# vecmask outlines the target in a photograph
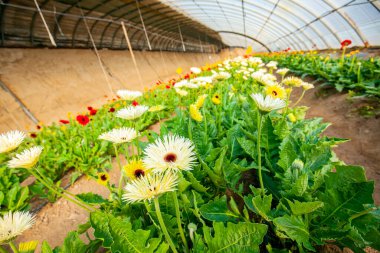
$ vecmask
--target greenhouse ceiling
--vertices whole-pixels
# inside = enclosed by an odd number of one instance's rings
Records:
[[[133,49],[189,51],[204,51],[213,52],[225,47],[244,47],[251,45],[255,51],[276,51],[288,48],[298,50],[339,48],[341,40],[350,39],[354,46],[380,46],[380,1],[366,0],[213,0],[75,0],[0,0],[0,45],[4,47],[37,47],[46,46],[69,47],[90,47],[95,44],[98,48],[127,48],[127,42],[122,27],[123,20]]]

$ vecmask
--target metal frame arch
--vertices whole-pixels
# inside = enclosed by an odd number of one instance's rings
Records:
[[[318,18],[316,15],[307,9],[302,5],[301,5],[293,0],[288,0],[300,8],[306,11],[311,17]],[[327,47],[328,48],[332,46],[324,39],[324,37],[318,30],[313,27],[310,27],[318,36],[324,43]],[[338,40],[338,38],[332,30],[324,21],[320,20],[320,21],[324,26],[324,27],[328,29],[332,35],[334,35]],[[282,6],[280,4],[281,2],[280,1],[276,8],[279,8],[288,13],[291,15],[293,14],[288,10]],[[306,24],[308,23],[302,18],[298,15],[295,16],[298,18]],[[280,15],[273,13],[273,15],[277,16],[281,16]],[[311,40],[310,36],[305,36],[310,40]]]
[[[270,48],[267,45],[260,41],[250,36],[240,33],[228,31],[216,31],[219,33],[226,33],[238,35],[248,38],[258,43],[262,46],[268,50],[268,52],[272,52]]]
[[[232,22],[238,24],[240,22],[235,22],[235,20],[240,20],[239,17],[241,17],[237,14],[233,13],[232,15],[231,13],[232,19],[230,16],[230,21],[234,20]],[[254,19],[251,19],[247,21],[251,27],[257,26],[257,25],[254,21],[258,19],[252,20]],[[275,34],[271,31],[277,29],[277,27],[273,27],[275,28],[269,31],[263,31],[268,34],[272,34],[273,38],[277,38],[278,37],[273,35]],[[292,40],[294,39],[285,39],[288,40],[288,44],[292,44],[296,42]],[[300,41],[303,41],[302,37],[301,39],[300,37]],[[307,39],[309,39],[306,36],[304,37]],[[273,26],[271,23],[270,26]],[[201,13],[200,16],[202,15]]]
[[[358,36],[361,40],[364,46],[364,42],[366,41],[364,34],[362,34],[360,30],[352,20],[346,17],[346,15],[338,8],[334,6],[333,5],[329,0],[323,0],[324,4],[325,3],[333,9],[337,10],[336,11],[342,19],[343,19],[350,25],[352,29]],[[341,42],[341,40],[338,41]]]
[[[285,20],[286,23],[291,25],[292,26],[296,29],[298,28],[298,25],[296,25],[291,21],[282,15],[280,15],[277,13],[273,13],[275,16],[283,20]],[[316,35],[321,37],[321,39],[326,46],[329,47],[329,44],[322,36],[314,27],[311,27],[311,29],[314,33]],[[250,6],[266,11],[270,14],[270,10],[264,8],[251,2],[244,2],[246,3]],[[229,3],[227,10],[231,10],[231,5],[238,9],[239,14],[241,10],[240,6],[231,3],[230,5]],[[184,9],[190,8],[190,10],[192,6],[187,2],[185,4],[177,5],[176,5],[178,10],[182,8],[178,8],[178,6],[186,6],[186,8]],[[278,6],[277,8],[279,8],[286,13],[291,13],[289,14],[294,15],[287,10],[283,7],[279,5]],[[304,23],[306,23],[306,21],[300,16],[299,15],[295,15],[295,17]],[[306,38],[310,40],[310,36],[307,34],[301,31],[301,34]],[[247,8],[245,9],[246,13],[253,12],[253,8]],[[302,9],[304,9],[304,8],[296,3],[294,3]],[[221,4],[227,4],[224,2],[218,2]],[[251,19],[248,14],[248,19]],[[283,25],[280,27],[284,27]],[[303,40],[298,40],[301,41]]]
[[[302,5],[301,5],[293,0],[288,0],[291,2],[295,5],[304,10],[310,15],[321,22],[327,30],[329,30],[331,35],[333,35],[336,39],[336,40],[340,42],[340,40],[338,36],[335,33],[322,19],[318,19],[318,17],[313,13],[307,9]],[[331,48],[331,45],[328,43],[325,42],[327,41],[323,38],[325,37],[318,32],[317,33],[317,34],[322,41],[324,42],[327,47],[327,48]],[[278,8],[280,8],[288,13],[292,14],[285,8],[280,5],[280,2],[277,7]],[[269,44],[274,43],[281,39],[282,38],[277,38],[279,39],[270,42]],[[304,21],[304,25],[307,25],[308,22],[302,19],[300,20]],[[314,31],[317,30],[312,26],[309,27]],[[303,26],[301,26],[297,28],[296,31],[299,30],[299,28]],[[290,34],[289,34],[288,37],[292,35]],[[295,32],[294,30],[293,34]]]
[[[234,15],[236,17],[241,17],[241,7],[236,5],[229,5],[228,8],[228,14],[232,16]],[[251,8],[247,8],[245,13],[251,13],[255,14],[251,16],[250,17],[249,19],[246,20],[255,20],[253,21],[261,20],[260,16],[262,16],[260,12]],[[289,26],[296,28],[299,27],[292,22],[282,16],[276,15],[281,19],[285,21],[285,22],[289,24]],[[277,23],[277,21],[273,21],[274,25],[275,25],[275,29],[279,30],[283,30],[284,26]],[[186,9],[193,11],[198,9],[192,8],[191,4],[185,3],[187,4],[183,4],[180,6],[186,6]],[[262,7],[251,4],[252,5],[261,9],[265,11],[270,12],[270,11]],[[305,33],[301,33],[301,34],[304,38],[309,39],[309,38]],[[220,4],[225,5],[225,3],[224,2],[220,2]],[[257,14],[257,18],[253,19],[252,17],[256,17]],[[303,41],[303,39],[299,39],[299,41]],[[231,11],[231,7],[233,8]],[[278,36],[275,37],[278,38]],[[190,11],[189,14],[191,13]]]
[[[239,14],[237,17],[234,13],[233,16],[234,14],[233,18],[237,20],[239,20],[238,17],[239,16],[240,18]],[[266,30],[265,33],[268,33]],[[274,38],[277,38],[275,35]],[[220,17],[222,17],[221,14]],[[232,15],[231,14],[231,16],[232,16]],[[251,21],[250,22],[251,24]],[[235,23],[235,22],[234,21],[234,23]],[[237,23],[237,22],[236,21],[236,23]],[[185,22],[185,24],[186,24],[186,23]],[[255,24],[254,23],[254,25],[255,25]],[[173,26],[174,26],[174,25],[173,24]],[[185,29],[184,30],[185,32]]]

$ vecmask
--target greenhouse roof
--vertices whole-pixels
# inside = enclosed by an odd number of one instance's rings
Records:
[[[349,39],[353,42],[353,46],[380,45],[380,1],[368,0],[314,0],[310,1],[294,0],[144,0],[75,0],[0,0],[0,42],[2,46],[52,46],[52,38],[58,47],[87,47],[91,46],[89,30],[92,35],[96,45],[102,48],[125,48],[127,44],[120,23],[125,22],[132,45],[136,49],[171,50],[205,50],[212,51],[228,46],[245,47],[252,44],[254,51],[275,51],[290,48],[296,50],[339,48],[342,40]],[[49,39],[46,27],[50,30],[51,35]],[[41,15],[47,21],[45,26]],[[40,14],[37,8],[42,9]]]

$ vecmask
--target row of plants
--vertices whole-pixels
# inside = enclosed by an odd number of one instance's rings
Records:
[[[349,92],[350,97],[361,97],[372,98],[379,101],[380,97],[380,58],[376,57],[369,57],[365,58],[358,56],[360,50],[353,50],[349,53],[346,53],[346,49],[352,43],[348,40],[342,41],[341,53],[341,57],[334,57],[329,54],[322,55],[315,51],[304,52],[302,51],[289,51],[269,53],[260,56],[266,61],[274,60],[278,62],[279,66],[288,68],[294,73],[302,78],[310,76],[321,82],[321,87],[332,87],[340,92],[345,91]]]
[[[159,84],[148,92],[119,91],[120,99],[99,109],[92,119],[80,118],[79,123],[72,119],[63,126],[45,127],[29,145],[18,137],[11,149],[5,152],[4,165],[8,170],[22,170],[32,175],[47,189],[58,197],[66,198],[89,212],[89,221],[68,234],[62,246],[52,249],[46,241],[42,242],[42,252],[96,252],[100,249],[110,252],[304,252],[321,251],[326,244],[333,244],[360,252],[367,246],[380,250],[378,239],[380,224],[379,210],[373,200],[374,182],[366,180],[364,168],[357,166],[347,165],[336,157],[331,148],[347,140],[323,135],[324,130],[330,125],[319,118],[305,119],[306,107],[297,106],[304,94],[314,86],[294,76],[287,76],[287,69],[278,69],[279,81],[274,74],[277,64],[274,60],[266,64],[258,57],[239,57],[203,70],[196,68],[181,81]],[[75,166],[106,161],[110,164],[110,155],[115,155],[120,174],[117,184],[110,182],[106,167],[75,167],[78,172],[91,174],[103,186],[109,190],[109,198],[104,198],[91,192],[75,195],[61,188],[52,178],[45,164],[44,155],[59,146],[90,151],[81,155],[83,164],[76,162]],[[39,242],[31,241],[15,245],[14,239],[34,223],[34,216],[26,211],[8,211],[0,220],[0,242],[10,247],[15,252],[34,252]],[[159,134],[146,128],[156,119],[161,123]],[[294,89],[302,89],[303,93],[297,101],[290,101],[290,95]],[[43,132],[53,128],[63,136],[50,144],[44,140],[61,135]],[[111,110],[117,104],[123,105],[133,102],[128,108]],[[80,234],[86,234],[89,241],[80,240]],[[125,157],[126,163],[121,164],[121,157]],[[55,162],[63,156],[58,154]]]

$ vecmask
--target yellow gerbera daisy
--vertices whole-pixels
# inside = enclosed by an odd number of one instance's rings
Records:
[[[203,119],[203,117],[200,111],[196,105],[195,104],[191,104],[189,110],[191,118],[195,120],[196,121],[201,122]]]
[[[109,181],[110,177],[108,173],[104,172],[99,172],[98,174],[97,172],[98,180],[97,178],[97,183],[101,184],[102,185],[107,185]]]
[[[146,168],[141,160],[133,160],[122,168],[124,169],[124,170],[128,178],[132,180],[138,179],[138,178],[146,176],[148,172],[148,169]]]
[[[176,70],[176,72],[179,76],[183,71],[181,67],[180,67],[179,66]]]
[[[213,98],[212,96],[212,101],[215,105],[219,105],[221,103],[221,99],[219,98],[221,98],[218,94],[214,94]]]
[[[267,86],[265,90],[266,91],[266,95],[270,96],[274,98],[286,99],[286,92],[284,88],[278,85],[273,85],[271,86]]]
[[[204,103],[207,96],[207,94],[206,94],[199,96],[197,100],[194,105],[198,108],[198,109],[202,107]]]

